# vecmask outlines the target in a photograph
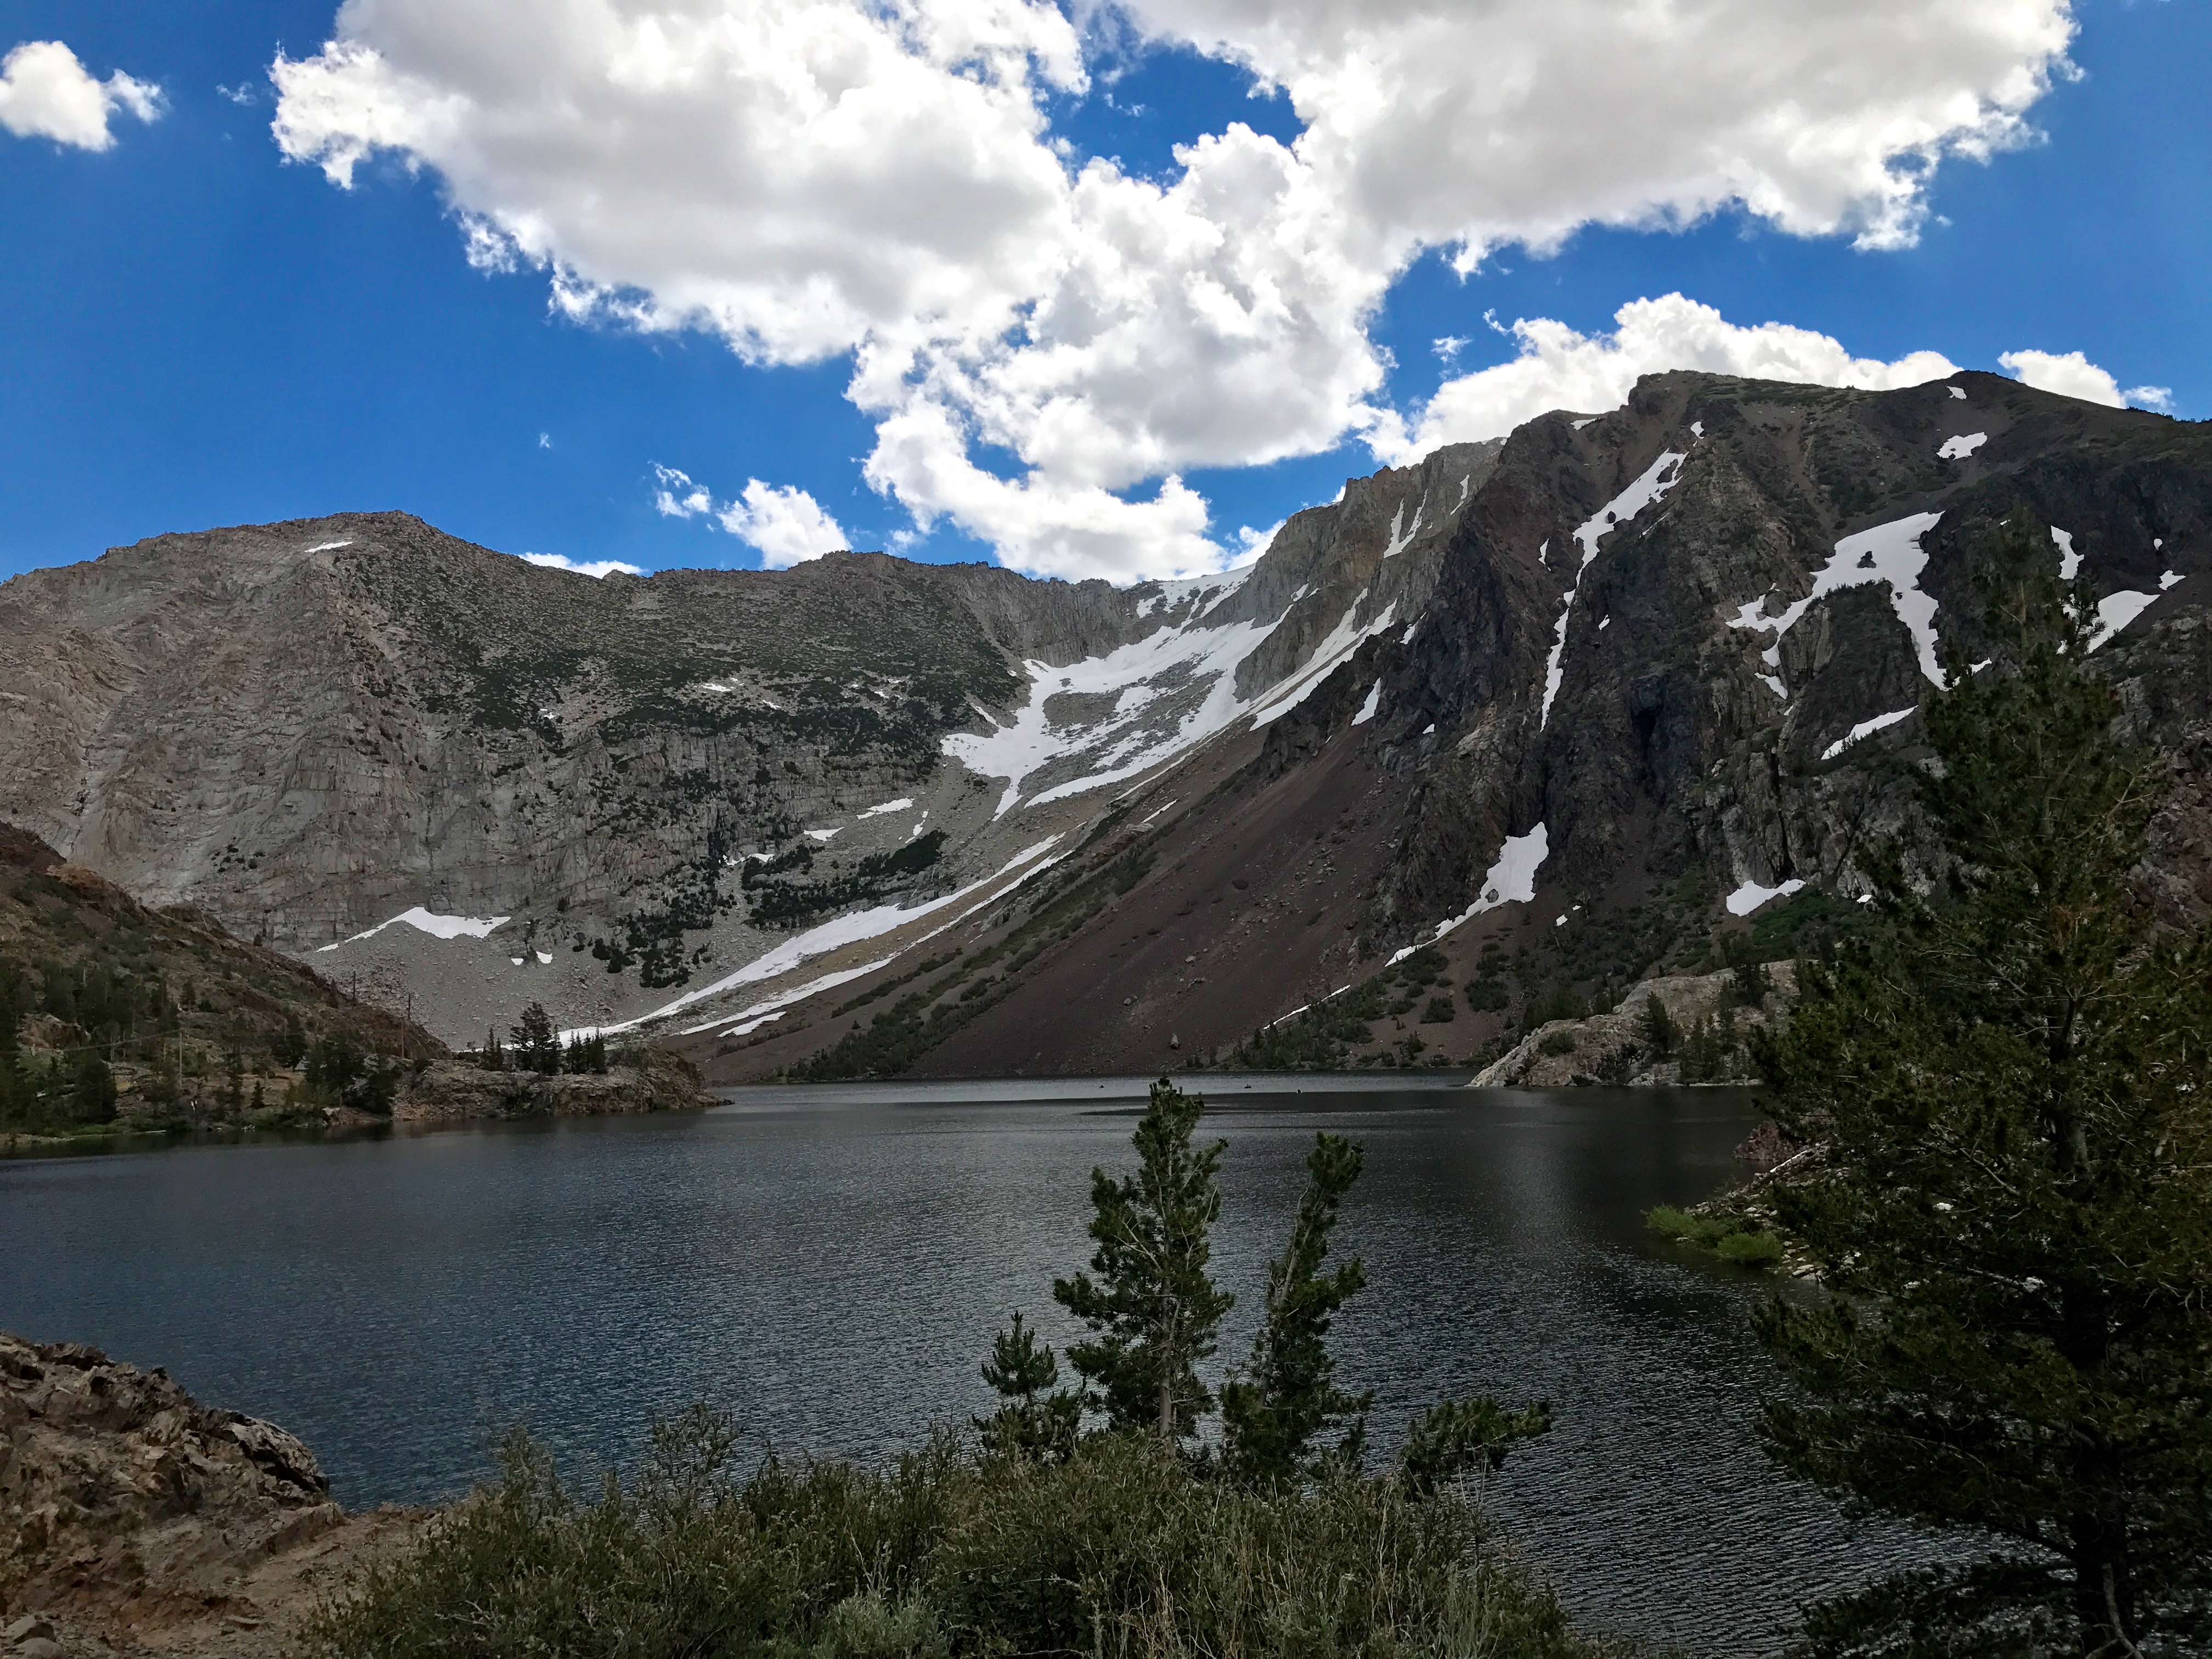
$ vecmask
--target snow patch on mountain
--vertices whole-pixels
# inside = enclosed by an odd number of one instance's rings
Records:
[[[1159,592],[1148,598],[1139,608],[1140,617],[1171,613],[1190,600],[1199,601],[1190,620],[1194,622],[1241,588],[1256,566],[1256,562],[1225,572],[1158,583]]]
[[[1540,821],[1522,836],[1507,837],[1486,876],[1475,900],[1463,913],[1438,923],[1431,939],[1440,939],[1480,915],[1508,903],[1534,901],[1535,878],[1548,853],[1547,826]]]
[[[1977,449],[1987,441],[1988,435],[1985,432],[1954,436],[1945,441],[1939,447],[1937,453],[1939,459],[1962,459],[1970,457]]]
[[[2134,622],[2151,605],[2159,595],[2137,590],[2123,590],[2105,597],[2098,604],[2098,623],[2086,649],[2093,653]],[[2159,588],[2161,592],[2179,584],[2184,578],[2176,572],[2162,572]]]
[[[1685,453],[1665,450],[1642,475],[1572,533],[1583,553],[1555,627],[1555,638],[1547,659],[1540,717],[1540,730],[1547,723],[1549,710],[1563,681],[1563,658],[1572,605],[1583,573],[1597,555],[1599,540],[1611,530],[1634,519],[1643,509],[1660,500],[1680,478]]]
[[[1404,502],[1401,501],[1394,516],[1390,538],[1382,556],[1385,560],[1396,556],[1407,549],[1419,532],[1426,501],[1425,497],[1422,505],[1417,508],[1413,525],[1401,534],[1401,526],[1404,514]]]
[[[1261,695],[1262,701],[1252,714],[1254,727],[1267,725],[1299,704],[1344,660],[1352,655],[1365,641],[1388,631],[1395,620],[1395,601],[1364,627],[1356,626],[1355,617],[1368,595],[1363,592],[1300,668]]]
[[[340,942],[319,948],[324,951],[337,950],[341,944],[350,944],[368,939],[393,926],[406,926],[443,941],[465,937],[484,939],[510,919],[507,915],[484,919],[434,914],[421,907],[416,907]]]
[[[1877,582],[1889,586],[1893,610],[1912,636],[1923,673],[1936,685],[1943,684],[1936,654],[1938,638],[1934,624],[1937,602],[1918,587],[1918,578],[1929,558],[1919,544],[1923,537],[1940,520],[1941,513],[1922,513],[1872,528],[1840,539],[1828,563],[1816,574],[1812,590],[1775,618],[1763,615],[1771,594],[1746,603],[1729,623],[1729,627],[1774,632],[1776,642],[1761,657],[1770,667],[1778,667],[1779,641],[1817,600],[1844,588]]]
[[[1351,723],[1356,726],[1365,723],[1373,718],[1377,710],[1382,692],[1382,680],[1378,678]]]
[[[1727,897],[1724,905],[1731,915],[1740,917],[1747,916],[1774,898],[1789,896],[1803,889],[1805,884],[1802,879],[1790,878],[1774,887],[1766,887],[1747,880]]]
[[[1226,727],[1241,714],[1233,686],[1236,667],[1273,630],[1273,623],[1255,621],[1207,629],[1194,620],[1154,632],[1108,653],[1056,667],[1036,660],[1024,664],[1030,682],[1028,697],[1008,724],[981,733],[955,732],[944,738],[943,752],[978,775],[1008,780],[994,816],[1003,817],[1022,800],[1025,780],[1055,762],[1081,757],[1093,767],[1086,775],[1039,793],[1036,800],[1057,799],[1121,781],[1175,756]],[[1056,725],[1047,714],[1047,703],[1062,693],[1115,697],[1110,711],[1091,721]],[[1165,687],[1182,692],[1202,682],[1203,696],[1170,725],[1146,715]]]
[[[1855,725],[1845,736],[1830,744],[1823,751],[1820,758],[1824,762],[1833,759],[1853,744],[1868,736],[1902,721],[1918,711],[1917,705],[1879,715]]]
[[[2054,526],[2050,529],[2050,535],[2060,552],[2059,580],[2070,583],[2075,579],[2082,556],[2075,549],[2071,533]]]
[[[836,917],[785,942],[726,976],[631,1020],[584,1030],[612,1033],[629,1030],[662,1019],[739,987],[776,978],[817,956],[884,935],[952,907],[988,889],[992,890],[982,901],[903,948],[921,944],[1060,861],[1045,856],[1061,838],[1054,835],[1023,850],[988,877],[909,909],[886,904]],[[886,964],[902,952],[891,955],[848,976],[854,977]],[[1006,878],[1019,872],[1017,880],[1001,886]],[[815,982],[813,989],[826,988],[828,980]],[[730,1017],[742,1021],[745,1013]]]

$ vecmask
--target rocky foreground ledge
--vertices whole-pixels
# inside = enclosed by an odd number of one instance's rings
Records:
[[[356,1567],[404,1545],[428,1521],[427,1512],[387,1510],[349,1517],[334,1503],[313,1453],[295,1437],[267,1422],[201,1405],[161,1369],[143,1371],[79,1344],[40,1345],[0,1333],[0,1659],[113,1659],[119,1656],[227,1656],[256,1659],[291,1652],[300,1620]]]

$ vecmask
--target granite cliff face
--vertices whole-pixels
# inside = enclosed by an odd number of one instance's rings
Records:
[[[915,904],[967,888],[1095,812],[1101,790],[1182,755],[1272,700],[1296,697],[1358,641],[1427,600],[1446,533],[1496,445],[1448,450],[1420,468],[1352,482],[1341,502],[1300,516],[1259,569],[1164,586],[1035,582],[990,567],[927,567],[875,555],[838,555],[786,573],[684,572],[596,581],[471,546],[403,514],[366,514],[161,538],[0,586],[0,813],[157,905],[188,904],[393,1001],[408,996],[448,1038],[464,1039],[534,997],[578,1024],[643,1012],[854,910]]]
[[[1364,481],[1285,525],[1259,562],[1229,576],[1123,590],[844,555],[781,574],[688,572],[595,583],[468,546],[395,514],[165,538],[0,587],[0,810],[142,894],[191,903],[424,1008],[457,1039],[538,998],[576,1024],[650,1015],[716,1080],[774,1073],[1132,1069],[1254,1047],[1254,1031],[1419,948],[1451,1017],[1401,1008],[1406,981],[1328,1041],[1336,1060],[1472,1058],[1550,1006],[1613,1004],[1631,981],[1849,926],[1869,839],[1913,838],[1905,781],[1921,702],[1981,652],[1975,550],[2015,507],[2051,528],[2052,559],[2088,581],[2132,726],[2172,757],[2179,785],[2145,882],[2177,911],[2206,901],[2205,744],[2212,726],[2199,589],[2212,556],[2212,430],[1973,375],[1869,394],[1685,374],[1648,378],[1619,410],[1544,416],[1500,444],[1461,447]]]

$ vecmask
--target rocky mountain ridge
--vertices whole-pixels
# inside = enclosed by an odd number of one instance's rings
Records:
[[[667,1013],[657,1028],[724,1080],[785,1070],[1128,1070],[1231,1051],[1417,949],[1434,952],[1451,1020],[1382,1016],[1328,1050],[1347,1061],[1486,1056],[1561,999],[1583,1012],[1651,972],[1698,969],[1848,927],[1868,842],[1914,833],[1905,781],[1919,703],[1979,654],[1975,552],[2007,513],[2032,513],[2105,625],[2097,658],[2123,687],[2130,725],[2172,758],[2179,787],[2145,881],[2180,910],[2211,897],[2202,793],[2211,697],[2199,590],[2212,555],[2212,431],[2148,413],[2104,410],[1975,373],[1882,394],[1678,374],[1647,378],[1619,410],[1541,416],[1501,443],[1446,450],[1290,520],[1257,563],[1227,576],[1121,590],[846,555],[781,574],[688,572],[593,583],[470,547],[391,514],[165,538],[0,586],[0,807],[134,889],[184,900],[426,1005],[455,1039],[534,995],[575,1025]]]

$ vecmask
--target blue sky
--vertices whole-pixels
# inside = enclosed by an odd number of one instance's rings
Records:
[[[486,107],[496,94],[467,81],[467,42],[422,27],[348,35],[328,3],[75,4],[18,0],[0,15],[0,46],[62,41],[95,82],[118,71],[160,88],[155,119],[111,107],[106,149],[0,128],[0,574],[75,560],[162,531],[393,507],[494,548],[641,565],[757,565],[799,495],[853,545],[1121,579],[1236,555],[1239,526],[1266,527],[1431,433],[1467,436],[1554,387],[1540,372],[1513,393],[1471,380],[1449,425],[1439,386],[1528,357],[1530,344],[1485,320],[1551,319],[1601,349],[1624,304],[1679,293],[1740,329],[1774,321],[1836,340],[1852,358],[1888,364],[1919,350],[1993,370],[2005,352],[2081,353],[2122,388],[2165,388],[2178,416],[2212,416],[2212,6],[2085,0],[2063,67],[2022,110],[2037,137],[1981,161],[1954,152],[1921,167],[1908,231],[1868,247],[1868,210],[1798,179],[1781,207],[1721,204],[1662,173],[1613,176],[1601,153],[1514,196],[1474,188],[1411,210],[1397,198],[1462,162],[1384,133],[1332,173],[1325,240],[1375,258],[1310,301],[1320,316],[1349,293],[1360,318],[1193,343],[1189,328],[1150,338],[1141,301],[1121,325],[1129,369],[1190,390],[1164,401],[1111,365],[1069,370],[1053,406],[1076,424],[1058,450],[1054,415],[1015,411],[1024,337],[963,321],[963,343],[907,360],[906,388],[963,364],[1014,362],[998,389],[855,398],[857,352],[914,349],[915,327],[894,304],[805,340],[774,333],[783,310],[692,309],[684,296],[755,276],[742,237],[789,204],[749,207],[704,254],[666,255],[647,215],[611,230],[568,207],[609,180],[549,179],[561,135],[491,166],[435,136],[370,149],[342,189],[326,167],[369,116],[318,110],[290,160],[272,134],[278,54],[356,87],[365,52]],[[1058,58],[1048,16],[1026,75],[989,119],[1030,108],[1066,172],[1111,157],[1124,179],[1171,191],[1187,166],[1175,147],[1243,123],[1261,159],[1288,154],[1337,90],[1307,42],[1219,40],[1229,3],[1142,10]],[[1337,374],[1343,386],[1278,420],[1282,392],[1193,414],[1208,374],[1304,387]],[[961,431],[904,471],[866,460],[908,421],[948,411]],[[833,207],[793,241],[865,265],[870,221]],[[503,270],[465,258],[464,218],[519,215]],[[666,179],[672,216],[713,211],[734,186],[712,169]],[[1204,504],[1140,512],[1092,534],[1100,502],[1155,503],[1168,471]],[[1027,317],[1074,315],[1063,276],[1007,288]],[[581,317],[550,303],[550,273],[567,267],[608,302]],[[670,514],[656,464],[698,481],[709,510]],[[974,269],[997,279],[1013,241],[976,240]],[[748,479],[764,487],[763,512],[719,526]],[[1113,268],[1129,282],[1152,240],[1133,233]],[[1493,244],[1462,275],[1452,232]],[[1960,84],[1996,72],[1962,46]],[[1066,233],[1086,246],[1109,233],[1092,219]],[[1255,62],[1291,90],[1255,91]],[[933,240],[956,274],[968,254]],[[1675,350],[1664,330],[1636,351]],[[1547,98],[1575,92],[1570,64]]]

